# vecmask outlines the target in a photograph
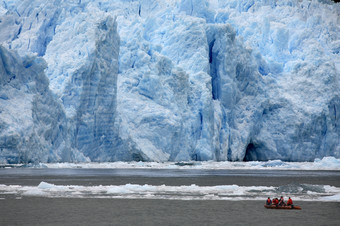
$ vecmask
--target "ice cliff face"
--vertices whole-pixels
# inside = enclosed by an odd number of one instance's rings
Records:
[[[110,161],[124,160],[149,161],[214,160],[260,160],[277,159],[293,161],[310,161],[317,157],[330,156],[340,157],[340,9],[340,5],[324,1],[299,1],[295,0],[275,1],[208,1],[204,0],[132,1],[12,1],[0,1],[1,84],[0,95],[0,162]]]
[[[0,120],[0,146],[1,150],[0,157],[10,163],[37,161],[87,161],[86,157],[75,149],[70,148],[70,141],[68,137],[67,119],[61,105],[56,100],[48,87],[49,83],[44,71],[46,64],[43,59],[34,57],[26,57],[22,59],[16,54],[10,52],[3,47],[0,47],[0,71],[1,75],[0,86],[0,109],[1,113]]]

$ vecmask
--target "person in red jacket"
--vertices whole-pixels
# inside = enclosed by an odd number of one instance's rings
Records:
[[[291,198],[289,197],[288,201],[287,202],[288,207],[289,206],[293,205],[293,202]]]
[[[270,198],[269,196],[266,202],[266,205],[271,205],[272,203],[271,199]]]
[[[279,203],[278,199],[276,198],[274,198],[273,201],[273,205],[278,205]]]
[[[287,204],[285,204],[283,196],[281,196],[279,202],[280,207],[281,206],[285,206]]]

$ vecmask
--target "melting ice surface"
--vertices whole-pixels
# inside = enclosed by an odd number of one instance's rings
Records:
[[[218,161],[261,161],[277,159],[284,161],[310,161],[327,156],[340,157],[340,4],[325,0],[257,0],[130,0],[103,1],[99,0],[66,1],[62,0],[0,0],[0,163],[76,162],[147,161],[165,162],[213,160]],[[269,162],[275,166],[282,162]]]
[[[88,186],[66,185],[56,185],[44,182],[42,182],[37,186],[4,185],[0,185],[0,194],[23,196],[32,196],[56,198],[113,198],[136,199],[165,199],[188,200],[264,200],[269,196],[274,197],[278,197],[282,195],[294,197],[294,200],[307,201],[335,201],[340,202],[340,188],[326,185],[311,185],[307,184],[283,186],[279,187],[253,186],[224,185],[214,186],[198,186],[194,184],[187,186],[173,186],[159,185],[161,186],[130,184],[116,186],[112,185],[108,186]]]

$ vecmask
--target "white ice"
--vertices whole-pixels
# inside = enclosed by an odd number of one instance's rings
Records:
[[[312,188],[317,186],[320,192],[301,192],[289,193],[281,192],[277,187],[257,186],[220,185],[218,186],[200,186],[193,184],[189,186],[169,186],[163,185],[157,186],[145,184],[146,185],[130,184],[123,185],[89,186],[67,185],[56,185],[45,182],[41,182],[38,186],[0,185],[0,194],[5,195],[14,195],[18,197],[27,196],[31,196],[55,198],[112,198],[135,199],[165,199],[188,200],[265,200],[267,197],[290,196],[296,201],[335,201],[340,202],[340,188],[331,186],[315,185],[305,185]]]
[[[340,3],[312,0],[232,0],[228,1],[208,0],[119,0],[113,1],[91,0],[73,1],[53,0],[0,0],[0,106],[0,163],[79,162],[146,161],[164,162],[191,161],[264,161],[277,159],[283,161],[313,161],[327,156],[340,157]],[[274,161],[267,164],[279,167],[285,163]]]
[[[183,169],[239,169],[270,170],[274,170],[272,169],[281,170],[340,170],[340,160],[333,157],[325,157],[322,159],[317,159],[313,162],[286,162],[279,160],[274,160],[261,162],[257,161],[249,162],[233,162],[227,161],[217,162],[213,161],[193,162],[166,162],[162,163],[156,162],[118,162],[96,163],[53,163],[33,165],[31,167],[66,168],[89,168],[126,169],[132,168],[137,169]]]

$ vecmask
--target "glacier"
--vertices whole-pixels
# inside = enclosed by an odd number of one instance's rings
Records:
[[[147,161],[163,162],[172,161],[264,161],[277,159],[284,161],[311,161],[328,156],[340,157],[340,4],[325,0],[243,0],[239,1],[199,0],[129,0],[105,1],[73,0],[33,1],[1,0],[0,8],[0,163]]]

